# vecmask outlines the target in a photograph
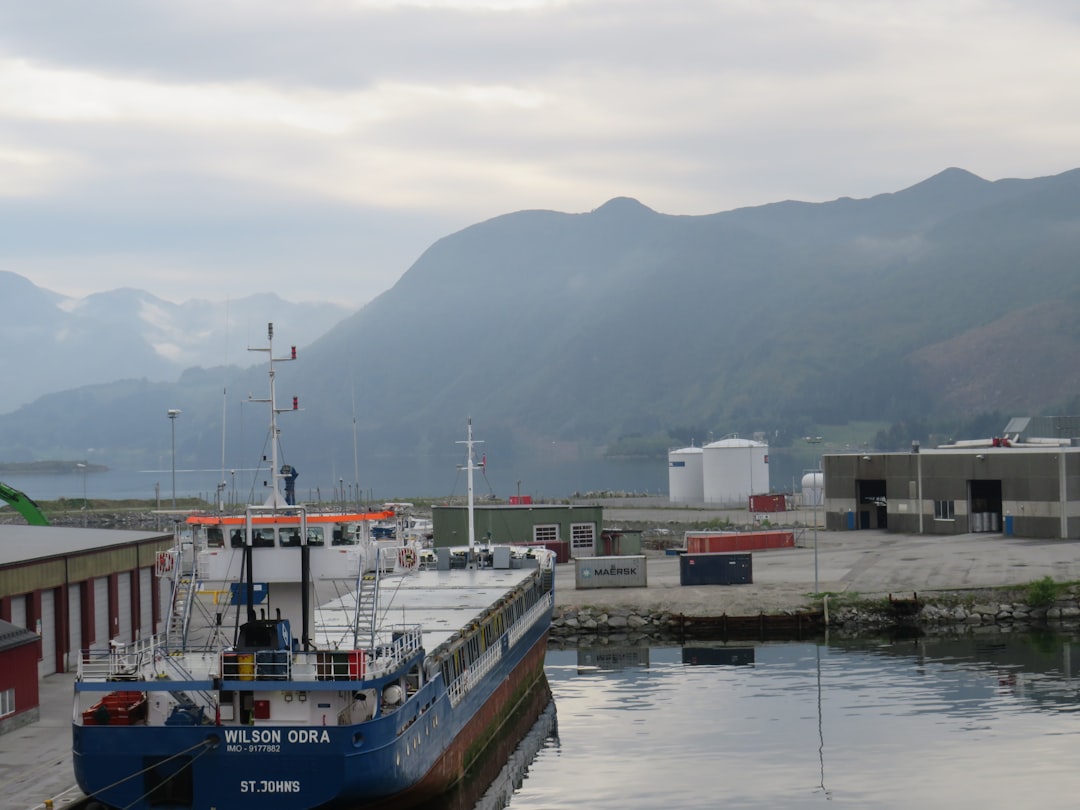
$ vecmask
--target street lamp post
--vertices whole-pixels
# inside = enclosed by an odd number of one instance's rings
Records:
[[[181,413],[181,409],[169,409],[167,413],[171,426],[171,446],[172,468],[172,508],[176,509],[176,472],[175,439],[175,424],[177,416]]]
[[[82,486],[83,494],[82,501],[83,527],[87,528],[87,493],[86,482],[87,464],[79,462],[76,466],[81,470],[82,476]]]

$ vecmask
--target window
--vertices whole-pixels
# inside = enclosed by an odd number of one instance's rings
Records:
[[[533,526],[533,541],[537,543],[546,543],[557,542],[559,539],[559,526],[555,524]]]
[[[955,520],[954,501],[950,500],[934,500],[935,515],[934,516],[936,520]]]
[[[577,551],[586,552],[591,555],[595,549],[595,545],[596,531],[594,523],[576,523],[571,525],[571,538],[572,554]]]
[[[15,713],[16,706],[15,699],[15,692],[14,687],[0,692],[0,717],[10,715]]]

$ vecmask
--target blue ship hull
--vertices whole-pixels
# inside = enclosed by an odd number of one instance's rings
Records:
[[[81,788],[103,805],[137,810],[166,807],[227,810],[266,809],[400,807],[415,805],[447,791],[462,775],[474,755],[542,674],[549,618],[530,627],[511,649],[505,636],[500,661],[453,707],[441,677],[427,682],[397,713],[356,725],[225,727],[214,725],[170,726],[75,726],[73,734],[74,769]],[[172,792],[159,790],[151,805],[146,794],[158,784],[190,785]],[[303,689],[302,683],[279,682],[275,689]],[[190,779],[174,780],[175,774],[190,770]]]
[[[72,730],[76,777],[84,792],[106,806],[138,810],[167,807],[227,810],[264,809],[404,807],[438,796],[454,784],[468,766],[469,752],[497,730],[503,716],[513,710],[514,701],[542,676],[549,621],[538,622],[511,648],[505,648],[498,664],[453,708],[441,677],[430,681],[398,712],[363,724],[319,727],[263,726],[248,728],[209,726],[77,726]],[[181,792],[171,804],[162,805],[160,792],[151,806],[146,796],[153,785],[166,783],[183,770],[190,770],[191,795]],[[281,683],[279,689],[301,688],[301,684]],[[420,706],[431,705],[421,716]]]

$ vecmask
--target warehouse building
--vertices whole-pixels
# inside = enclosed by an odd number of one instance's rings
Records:
[[[18,525],[4,525],[0,527],[0,619],[34,634],[38,640],[36,655],[38,677],[76,669],[83,650],[106,650],[111,641],[128,642],[151,636],[159,629],[161,600],[155,569],[159,554],[173,547],[172,533]]]
[[[1067,439],[1044,440],[1025,443],[1007,439],[997,439],[925,450],[914,444],[912,452],[827,455],[823,457],[826,527],[832,530],[881,529],[899,533],[944,535],[983,532],[1034,538],[1080,539],[1080,450]]]

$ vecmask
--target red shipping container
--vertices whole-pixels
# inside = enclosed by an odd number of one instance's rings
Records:
[[[725,553],[790,547],[794,547],[794,531],[766,531],[762,532],[728,533],[721,534],[686,533],[686,546],[688,554]]]
[[[749,510],[752,512],[769,513],[782,512],[786,511],[787,497],[785,494],[761,494],[757,495],[751,495],[749,499]]]

